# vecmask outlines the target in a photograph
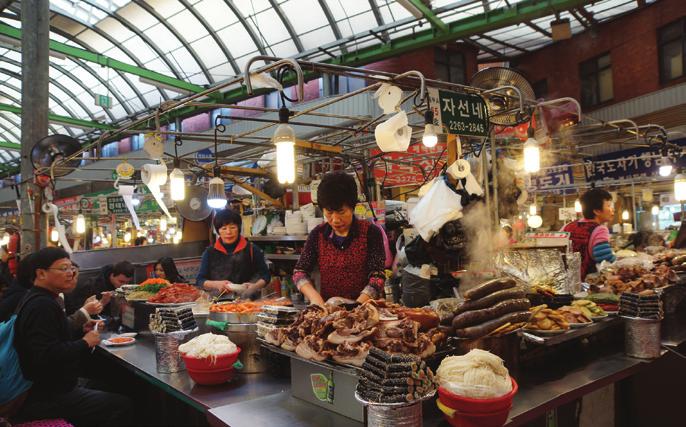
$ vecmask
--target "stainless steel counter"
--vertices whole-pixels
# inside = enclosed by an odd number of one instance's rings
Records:
[[[99,354],[122,365],[147,381],[203,412],[209,409],[256,399],[275,394],[285,394],[290,395],[290,383],[288,379],[279,379],[265,373],[251,374],[237,374],[232,381],[222,385],[212,386],[205,386],[194,383],[185,371],[171,374],[159,374],[156,369],[155,346],[153,336],[139,334],[134,345],[119,347],[107,347],[102,345],[97,349]]]

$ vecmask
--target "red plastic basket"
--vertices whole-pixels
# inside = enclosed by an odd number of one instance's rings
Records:
[[[518,386],[515,380],[511,376],[512,388],[511,392],[501,397],[486,399],[478,399],[465,397],[457,395],[442,387],[438,387],[438,392],[441,402],[446,406],[457,411],[472,414],[490,414],[503,411],[508,411],[512,405],[513,396],[518,392]]]

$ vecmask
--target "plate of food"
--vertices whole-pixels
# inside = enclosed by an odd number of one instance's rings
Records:
[[[107,346],[123,346],[135,343],[136,339],[134,337],[126,336],[116,336],[102,341],[103,344]]]
[[[593,323],[591,318],[585,314],[579,307],[571,306],[564,306],[558,309],[558,311],[564,318],[568,323],[570,328],[582,328],[590,325]]]
[[[594,322],[599,321],[608,317],[610,316],[606,313],[604,315],[592,316],[591,318]]]

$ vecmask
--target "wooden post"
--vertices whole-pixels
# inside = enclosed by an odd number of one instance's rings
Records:
[[[449,167],[457,160],[458,156],[458,148],[457,146],[459,139],[457,135],[449,134],[447,136],[447,167]],[[456,180],[448,175],[449,182],[453,185],[456,185]]]

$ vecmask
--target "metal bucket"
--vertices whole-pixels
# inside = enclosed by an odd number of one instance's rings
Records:
[[[178,348],[182,341],[180,337],[167,334],[155,334],[157,373],[171,373],[183,371],[186,369],[183,361],[180,356]]]
[[[383,405],[378,405],[370,404],[367,408],[367,427],[413,427],[422,426],[422,402],[419,401],[413,404],[403,406]]]
[[[625,353],[629,356],[644,359],[652,359],[660,356],[661,344],[661,337],[660,330],[661,320],[622,316],[625,320]]]
[[[227,323],[225,333],[231,341],[241,348],[241,352],[239,358],[244,367],[239,373],[256,373],[265,372],[267,368],[266,360],[261,353],[261,346],[257,339],[257,325],[254,323],[236,324]]]

